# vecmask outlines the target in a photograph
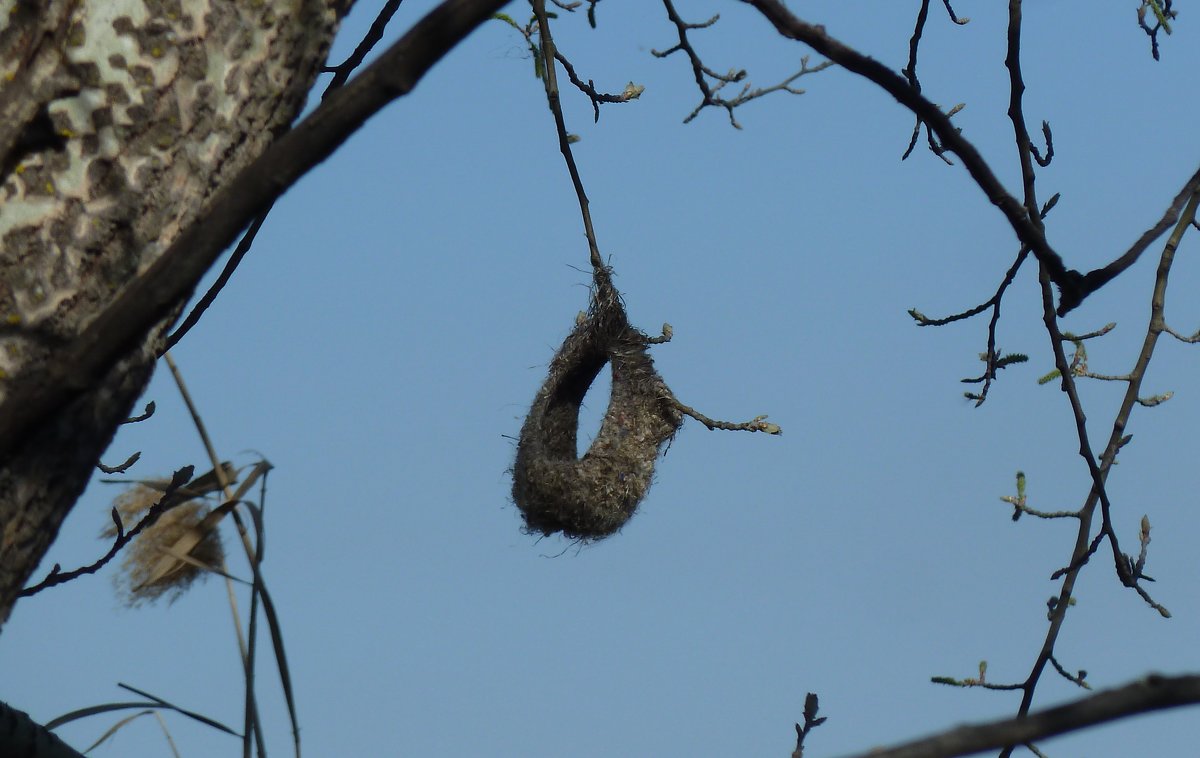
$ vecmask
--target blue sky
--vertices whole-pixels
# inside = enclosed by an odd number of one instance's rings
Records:
[[[677,397],[709,415],[738,422],[768,412],[783,436],[709,431],[689,420],[667,452],[643,507],[620,535],[588,547],[523,535],[510,495],[514,440],[551,356],[587,302],[587,246],[548,110],[520,36],[500,22],[485,26],[280,201],[247,260],[197,329],[174,351],[221,455],[249,464],[258,450],[271,460],[265,572],[284,623],[307,755],[671,756],[788,755],[807,691],[817,692],[829,721],[809,738],[811,755],[839,755],[1015,711],[1016,695],[935,687],[930,676],[970,677],[985,658],[993,681],[1023,680],[1043,640],[1050,573],[1068,559],[1074,525],[1009,519],[1014,472],[1025,470],[1034,507],[1078,508],[1088,485],[1064,396],[1034,380],[1052,367],[1032,268],[1021,273],[1006,301],[999,343],[1032,359],[1005,372],[982,409],[963,399],[960,378],[979,372],[985,322],[918,330],[905,310],[940,316],[988,298],[1017,250],[1012,232],[964,173],[921,150],[900,163],[913,121],[889,96],[837,69],[803,79],[808,95],[768,97],[739,110],[740,132],[717,110],[681,125],[699,98],[683,58],[653,59],[675,36],[659,4],[601,3],[595,32],[581,16],[559,20],[555,39],[583,76],[614,92],[631,80],[647,87],[639,102],[605,108],[594,126],[587,100],[564,88],[566,112],[600,240],[634,322],[650,332],[670,321],[676,338],[652,354]],[[1048,221],[1050,238],[1070,266],[1086,270],[1115,256],[1151,225],[1196,166],[1197,100],[1189,89],[1200,58],[1186,14],[1154,63],[1129,3],[1104,7],[1060,1],[1026,7],[1026,117],[1053,124],[1057,157],[1039,176],[1039,195],[1064,194]],[[223,586],[209,580],[172,605],[123,610],[105,572],[20,602],[2,634],[0,697],[44,720],[89,704],[122,699],[121,680],[236,726],[242,687]],[[1133,413],[1131,443],[1109,482],[1119,534],[1132,546],[1143,513],[1155,526],[1147,571],[1174,618],[1164,622],[1118,582],[1104,559],[1085,570],[1058,649],[1063,665],[1106,687],[1145,673],[1200,670],[1196,474],[1189,433],[1200,424],[1194,348],[1162,342],[1147,389],[1177,393],[1167,405]],[[1008,123],[1002,10],[991,3],[958,2],[968,26],[952,26],[935,2],[920,62],[925,94],[943,106],[967,103],[955,120],[1013,192],[1020,181]],[[699,2],[680,9],[690,19],[723,18],[693,40],[712,68],[747,67],[755,84],[773,85],[805,55],[739,2]],[[1082,333],[1116,320],[1118,328],[1088,351],[1094,371],[1128,371],[1144,328],[1157,248],[1067,318],[1063,327]],[[143,451],[134,473],[150,477],[207,459],[164,368],[146,394],[160,409],[151,421],[122,430],[105,462]],[[904,64],[916,4],[872,2],[794,9],[897,70]],[[1147,717],[1042,745],[1053,755],[1186,755],[1194,743],[1195,712]],[[43,566],[91,562],[115,487],[95,484],[80,501]],[[1195,240],[1187,237],[1172,277],[1167,319],[1182,333],[1197,329]],[[234,740],[170,715],[166,718],[184,755],[235,755]],[[142,719],[95,755],[168,755],[157,726]],[[259,691],[273,754],[290,750],[286,718],[264,656]],[[1119,388],[1087,382],[1082,390],[1095,444],[1107,437]],[[335,59],[349,52],[376,12],[363,1],[344,26]],[[1046,706],[1083,693],[1048,674],[1036,702]],[[83,748],[110,723],[98,717],[60,732]],[[594,434],[607,399],[598,383],[582,423]],[[433,3],[409,2],[396,17],[396,34]]]

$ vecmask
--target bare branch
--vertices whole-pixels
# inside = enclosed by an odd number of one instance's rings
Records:
[[[126,419],[122,424],[130,424],[139,423],[147,420],[152,417],[156,409],[156,405],[153,401],[149,401],[146,405],[142,414],[132,417]]]
[[[929,0],[923,0],[909,42],[909,56],[907,65],[901,72],[914,90],[919,93],[922,89],[917,74],[917,62],[919,47],[923,37],[925,25],[928,17]],[[900,159],[905,161],[911,154],[920,135],[922,121],[919,115],[915,121],[910,141]],[[948,164],[952,163],[944,155],[945,150],[936,140],[931,129],[926,127],[929,150]],[[957,17],[948,0],[943,0],[947,12],[952,22],[959,25],[965,25],[970,19]],[[964,106],[960,104],[946,114],[950,117]]]
[[[150,507],[143,518],[130,530],[126,532],[116,508],[111,513],[116,529],[116,539],[106,554],[93,563],[68,572],[62,572],[60,564],[55,564],[44,580],[36,584],[21,590],[18,597],[27,597],[54,586],[63,584],[81,576],[94,573],[112,560],[122,548],[143,531],[153,525],[165,511],[181,502],[176,493],[191,479],[194,469],[190,464],[176,471],[170,483],[160,499]]]
[[[1189,200],[1200,188],[1200,169],[1197,169],[1174,198],[1158,222],[1144,233],[1126,252],[1105,266],[1091,271],[1083,277],[1083,287],[1085,292],[1095,291],[1133,265],[1150,245],[1177,222],[1184,207]]]
[[[382,7],[365,35],[348,58],[337,66],[326,68],[325,73],[334,73],[334,77],[327,87],[322,99],[328,96],[330,92],[344,85],[352,73],[361,66],[366,57],[382,38],[391,19],[401,4],[403,0],[387,0]]]
[[[713,419],[676,400],[670,402],[682,413],[698,421],[710,430],[764,432],[773,435],[779,435],[783,433],[781,427],[771,422],[766,421],[767,415],[763,414],[755,417],[749,422],[734,423]]]
[[[537,18],[543,65],[543,79],[548,105],[554,117],[560,148],[575,190],[589,247],[590,261],[594,269],[598,271],[605,267],[599,251],[589,207],[589,202],[570,146],[571,142],[570,137],[561,108],[561,103],[554,63],[557,59],[556,50],[544,5],[544,0],[530,0]]]
[[[124,473],[136,463],[140,458],[141,452],[137,451],[129,456],[124,462],[115,466],[107,466],[102,463],[97,463],[97,467],[102,473],[109,474],[117,474]]]
[[[1065,679],[1084,689],[1092,689],[1091,685],[1086,682],[1087,671],[1082,669],[1074,674],[1067,671],[1060,663],[1055,656],[1051,655],[1049,661],[1056,671]]]
[[[952,758],[1000,748],[1008,748],[1142,713],[1200,703],[1200,674],[1170,677],[1151,675],[1125,686],[1104,691],[1068,704],[1031,713],[1022,717],[976,725],[958,727],[936,735],[888,749],[876,749],[856,755],[851,758]]]
[[[992,313],[988,327],[987,347],[983,357],[986,364],[984,373],[978,378],[962,380],[971,383],[983,382],[983,386],[979,393],[966,393],[967,398],[975,401],[975,406],[979,407],[985,402],[992,383],[996,377],[998,369],[1003,367],[1000,356],[996,348],[996,336],[1003,297],[1030,252],[1028,246],[1022,246],[995,293],[986,301],[968,310],[939,319],[931,319],[915,309],[911,309],[907,312],[921,326],[939,326],[972,317],[991,307]],[[1054,194],[1039,211],[1039,217],[1044,218],[1057,203],[1060,195]]]
[[[594,111],[594,120],[598,122],[600,112],[599,103],[624,103],[638,98],[644,88],[636,85],[631,82],[622,93],[616,95],[599,92],[595,87],[593,79],[584,83],[576,73],[572,64],[561,52],[555,49],[555,59],[562,64],[571,82],[575,86],[589,98],[592,103]]]
[[[825,61],[810,69],[807,56],[802,58],[800,70],[773,87],[752,89],[750,84],[746,83],[740,93],[731,99],[717,95],[726,85],[745,81],[748,75],[745,70],[735,68],[722,75],[705,65],[691,43],[687,32],[710,27],[720,19],[718,14],[703,22],[685,22],[678,13],[672,0],[662,0],[669,19],[675,25],[679,42],[664,51],[650,50],[655,57],[664,58],[678,52],[684,52],[690,62],[697,85],[702,95],[701,103],[684,119],[684,123],[690,123],[707,106],[721,107],[726,110],[732,126],[742,129],[734,114],[736,108],[748,102],[773,92],[782,91],[798,95],[805,91],[791,87],[791,83],[802,76],[820,71],[832,65],[831,61]],[[709,83],[709,78],[716,82],[715,86]]]
[[[783,36],[803,42],[841,66],[877,84],[930,126],[946,149],[958,155],[967,170],[992,203],[1000,209],[1023,244],[1029,247],[1048,272],[1060,292],[1060,312],[1064,314],[1079,304],[1089,292],[1082,287],[1083,275],[1073,270],[1067,270],[1061,257],[1050,245],[1042,231],[1032,222],[1023,204],[1007,192],[976,148],[966,140],[939,107],[925,98],[904,79],[874,59],[850,48],[828,34],[823,26],[810,24],[798,18],[778,0],[742,0],[760,11]]]

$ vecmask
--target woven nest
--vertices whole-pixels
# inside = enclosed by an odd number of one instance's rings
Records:
[[[615,533],[630,519],[651,485],[657,458],[664,444],[673,437],[683,421],[672,394],[656,370],[647,351],[650,339],[630,324],[608,269],[597,270],[589,311],[581,318],[550,363],[548,377],[537,395],[522,428],[514,468],[513,499],[522,512],[528,532],[549,535],[560,532],[573,539],[597,540]],[[606,364],[611,365],[612,387],[608,408],[596,437],[582,458],[577,455],[578,416],[585,394]]]

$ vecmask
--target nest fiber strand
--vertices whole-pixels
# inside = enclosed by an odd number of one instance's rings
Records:
[[[514,470],[513,497],[531,533],[553,534],[560,531],[570,538],[593,540],[612,535],[630,519],[652,483],[656,460],[662,447],[681,426],[683,418],[668,387],[657,372],[648,353],[648,336],[630,325],[608,269],[595,271],[590,311],[577,324],[550,363],[548,377],[538,393],[521,430]],[[582,457],[576,456],[579,410],[586,393],[606,364],[611,365],[612,387],[608,408],[596,438]]]

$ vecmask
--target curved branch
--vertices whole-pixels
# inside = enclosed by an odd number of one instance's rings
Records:
[[[1028,246],[1045,268],[1060,291],[1060,314],[1069,311],[1080,303],[1089,292],[1082,285],[1083,275],[1074,270],[1067,270],[1061,258],[1030,218],[1023,204],[1006,190],[976,148],[964,138],[945,113],[937,106],[925,98],[903,78],[876,60],[849,47],[827,34],[823,26],[806,23],[794,15],[778,0],[742,0],[764,15],[783,36],[802,42],[846,69],[866,78],[881,87],[928,125],[938,137],[944,148],[957,154],[976,183],[1004,215],[1022,243]]]

